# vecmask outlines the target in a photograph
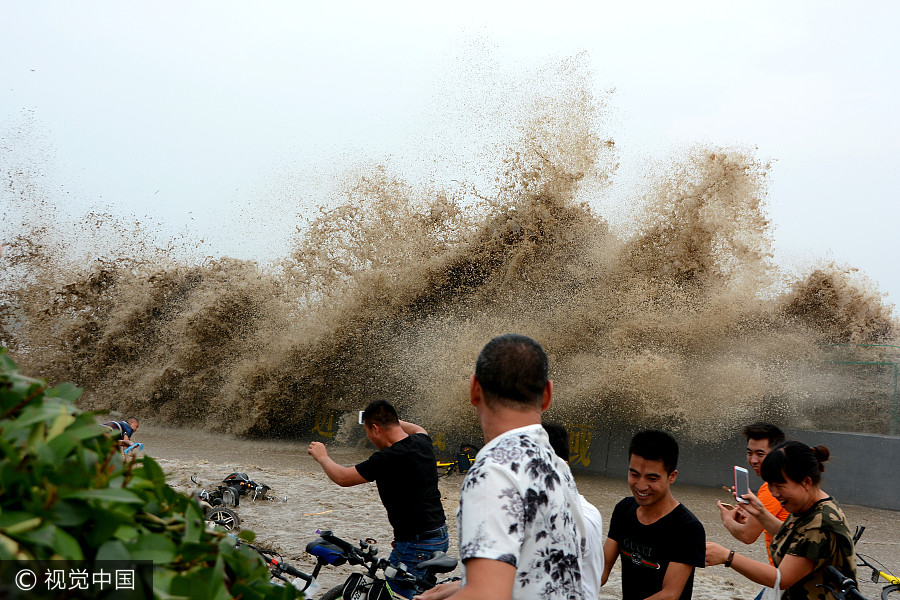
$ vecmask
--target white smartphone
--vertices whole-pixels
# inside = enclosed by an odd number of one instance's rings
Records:
[[[748,470],[739,466],[734,466],[734,488],[737,502],[748,503],[748,501],[742,498],[742,495],[750,493],[749,482],[749,475]]]
[[[364,424],[363,417],[364,411],[359,411],[358,416],[358,422],[361,426],[362,425]]]

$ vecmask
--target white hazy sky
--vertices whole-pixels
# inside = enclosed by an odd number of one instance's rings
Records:
[[[477,143],[489,138],[490,115],[460,132],[467,107],[503,96],[492,78],[512,78],[582,51],[600,91],[614,87],[615,137],[625,172],[641,157],[660,156],[695,142],[756,147],[760,158],[774,160],[769,197],[778,260],[787,266],[828,259],[858,268],[895,302],[900,298],[900,272],[895,268],[900,146],[897,110],[900,87],[900,50],[895,29],[900,20],[899,2],[596,2],[328,2],[144,2],[134,1],[24,2],[4,2],[0,33],[0,168],[33,168],[47,194],[76,214],[94,208],[139,221],[160,235],[185,234],[205,239],[212,252],[264,260],[284,251],[299,214],[323,200],[348,167],[389,156],[401,163],[424,165],[422,154],[444,155],[467,134]]]

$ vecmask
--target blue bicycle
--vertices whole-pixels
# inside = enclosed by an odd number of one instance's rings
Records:
[[[339,566],[345,563],[367,567],[365,571],[350,574],[345,582],[328,590],[321,596],[320,600],[388,600],[402,597],[391,589],[389,580],[400,580],[410,583],[417,594],[438,585],[437,574],[447,573],[456,568],[458,561],[442,552],[435,552],[431,558],[416,565],[418,569],[426,571],[426,576],[417,577],[405,570],[405,565],[392,566],[386,558],[377,558],[378,550],[375,539],[360,540],[358,547],[333,535],[331,531],[317,531],[320,537],[307,545],[306,551],[318,559],[313,575],[317,575],[323,565]],[[459,580],[454,577],[441,582]]]

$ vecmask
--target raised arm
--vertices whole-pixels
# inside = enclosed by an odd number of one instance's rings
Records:
[[[751,517],[750,521],[755,520],[774,537],[783,524],[776,516],[769,512],[756,495],[751,492],[742,496],[742,497],[749,502],[742,505],[742,509]]]
[[[723,524],[728,531],[738,540],[746,544],[750,544],[756,541],[763,530],[763,526],[755,518],[751,518],[739,507],[730,510],[719,501],[716,502],[720,512]]]
[[[425,429],[418,425],[407,421],[399,420],[399,424],[402,430],[409,435],[412,435],[418,433],[428,433]]]
[[[346,467],[338,464],[330,458],[324,445],[320,442],[311,442],[308,450],[308,454],[319,463],[328,477],[335,483],[343,487],[347,487],[369,482],[361,476],[355,467]]]

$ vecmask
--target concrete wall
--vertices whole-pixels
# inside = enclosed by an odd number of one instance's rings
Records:
[[[900,511],[900,477],[894,473],[900,461],[900,437],[879,435],[812,431],[788,431],[789,439],[796,439],[811,445],[824,444],[832,453],[824,474],[822,487],[841,503],[873,507]],[[746,466],[746,443],[743,437],[738,433],[714,442],[692,443],[680,440],[680,450],[678,482],[711,487],[731,484],[733,465]],[[596,430],[590,436],[587,455],[589,460],[573,460],[571,464],[574,472],[593,473],[610,477],[627,477],[627,448],[634,430]],[[762,482],[751,472],[751,487],[758,487]]]
[[[852,504],[900,511],[900,477],[893,473],[900,461],[900,436],[810,431],[787,431],[789,437],[811,445],[825,444],[832,453],[824,474],[822,487],[841,503]],[[614,425],[600,426],[593,424],[567,425],[571,439],[570,465],[574,471],[624,479],[627,474],[628,457],[627,450],[630,439],[637,430],[620,428]],[[717,441],[697,443],[680,440],[680,450],[678,482],[709,487],[732,485],[734,465],[746,466],[746,442],[738,431]],[[368,444],[362,427],[356,425],[356,414],[323,413],[317,417],[311,437],[327,443],[352,444]],[[431,431],[438,455],[454,459],[459,441],[450,432]],[[755,489],[763,482],[751,472],[751,487]],[[481,443],[480,439],[467,441]]]

